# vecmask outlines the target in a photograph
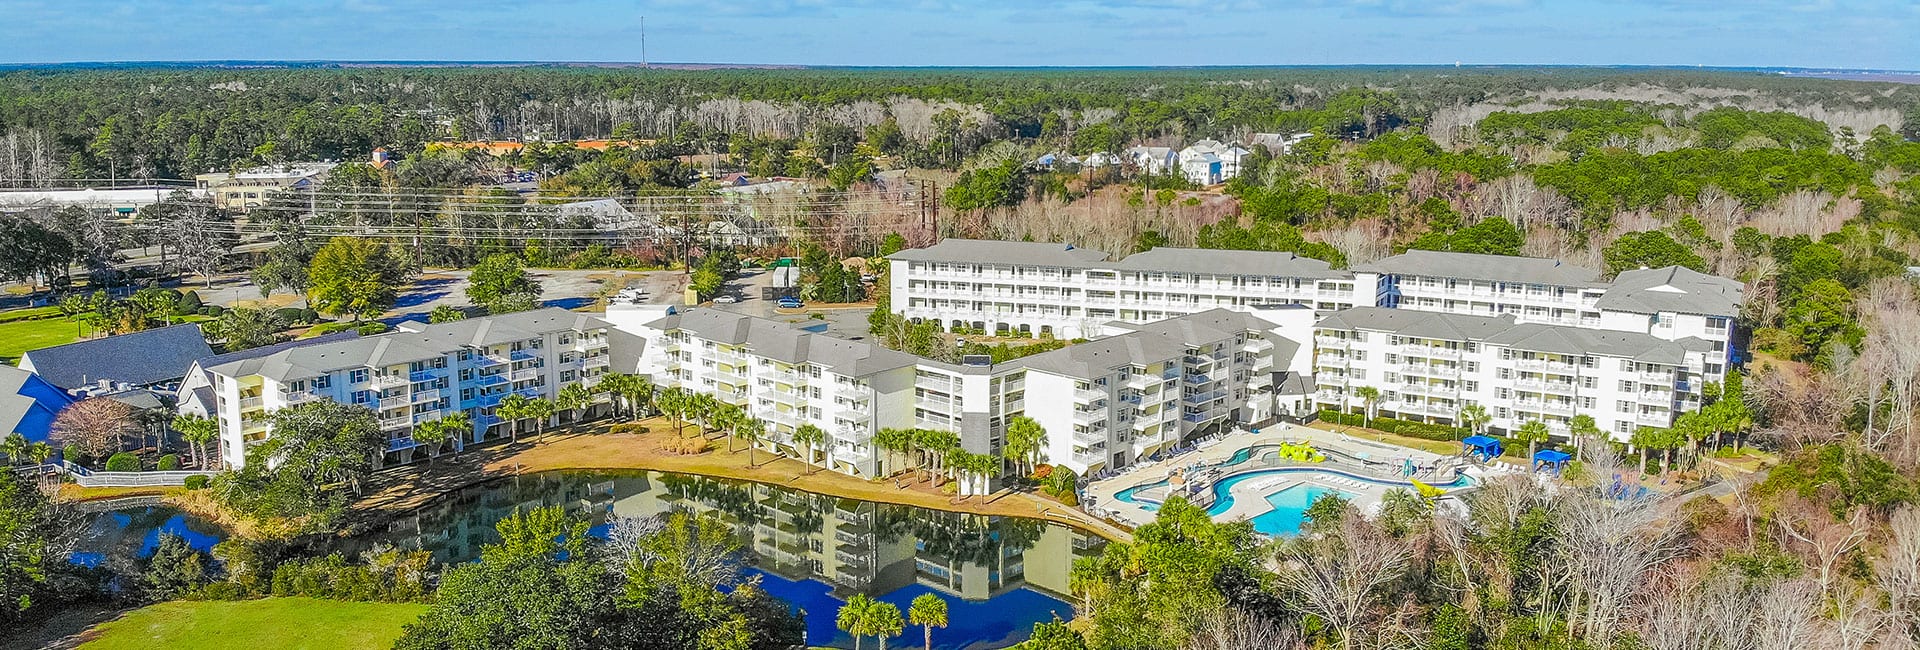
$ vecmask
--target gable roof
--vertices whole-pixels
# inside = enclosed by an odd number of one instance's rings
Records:
[[[1710,275],[1679,266],[1626,271],[1619,274],[1612,285],[1595,303],[1602,309],[1645,314],[1668,312],[1732,317],[1738,315],[1743,301],[1744,284],[1736,280]]]
[[[1288,252],[1251,251],[1157,247],[1146,251],[1133,254],[1107,267],[1119,270],[1154,271],[1211,274],[1251,275],[1277,277],[1320,278],[1351,278],[1351,272],[1333,270],[1328,262]]]
[[[229,362],[207,368],[209,372],[233,377],[259,375],[282,382],[319,376],[333,371],[350,368],[389,366],[437,358],[462,347],[484,347],[509,343],[560,331],[597,329],[611,327],[606,321],[555,307],[536,310],[437,324],[402,323],[399,331],[379,335],[283,349],[268,355]]]
[[[1527,323],[1517,325],[1512,315],[1480,316],[1374,307],[1357,307],[1332,313],[1317,324],[1315,329],[1367,330],[1425,339],[1486,343],[1520,350],[1580,356],[1591,355],[1622,357],[1647,362],[1674,365],[1685,364],[1687,352],[1705,352],[1711,350],[1711,342],[1692,337],[1669,341],[1643,333]]]
[[[195,372],[203,376],[210,374],[209,370],[214,367],[245,360],[266,357],[285,350],[360,338],[360,334],[352,329],[304,339],[296,339],[263,346],[214,355],[193,361],[189,375],[190,380]]]
[[[1600,276],[1596,271],[1554,259],[1420,250],[1409,250],[1404,253],[1366,264],[1353,266],[1353,270],[1399,275],[1447,277],[1492,281],[1563,286],[1591,286]]]
[[[1082,268],[1101,263],[1109,256],[1104,252],[1061,243],[1019,242],[949,238],[929,247],[901,250],[887,257],[894,260],[1036,265],[1075,268]]]
[[[52,423],[58,412],[74,402],[67,394],[30,372],[9,366],[0,365],[0,435],[19,433],[30,442],[43,442],[48,440]]]
[[[185,324],[89,340],[27,352],[20,360],[20,367],[30,370],[55,386],[69,391],[104,380],[140,386],[154,385],[183,377],[194,360],[212,355],[213,351],[206,341],[199,324]]]
[[[1100,377],[1121,365],[1145,365],[1180,356],[1190,347],[1220,341],[1248,331],[1268,332],[1275,324],[1248,313],[1216,308],[1205,311],[1143,324],[1114,322],[1109,325],[1130,330],[1124,333],[1084,342],[1011,361],[1005,365],[1078,378]],[[1290,357],[1299,345],[1280,337],[1272,337],[1278,358]]]
[[[681,330],[689,332],[700,338],[731,346],[744,346],[753,354],[792,364],[810,363],[825,366],[837,373],[856,377],[914,365],[918,357],[869,343],[848,340],[809,331],[780,322],[717,309],[691,309],[647,323],[648,327],[662,331]]]

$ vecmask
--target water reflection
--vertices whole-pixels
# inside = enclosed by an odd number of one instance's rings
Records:
[[[904,613],[913,596],[933,592],[949,600],[951,626],[934,634],[936,648],[1000,648],[1022,641],[1034,622],[1072,616],[1072,608],[1055,595],[1068,592],[1068,574],[1074,557],[1098,554],[1104,540],[1069,528],[1032,520],[953,513],[832,497],[772,486],[655,472],[552,472],[509,479],[452,493],[353,542],[359,548],[379,542],[429,550],[443,563],[476,559],[481,546],[499,540],[493,524],[516,510],[557,505],[592,522],[601,535],[612,517],[649,516],[676,510],[717,513],[734,526],[769,592],[808,612],[809,644],[852,647],[852,640],[834,628],[834,614],[845,598],[860,592],[898,605]]]
[[[195,550],[208,551],[224,537],[224,531],[217,526],[164,506],[146,506],[109,511],[95,517],[70,556],[70,562],[96,568],[109,560],[126,561],[151,557],[157,547],[161,533],[177,535],[185,539]]]

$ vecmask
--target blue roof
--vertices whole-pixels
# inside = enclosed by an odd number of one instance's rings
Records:
[[[0,435],[17,432],[26,437],[29,442],[44,442],[48,440],[52,422],[58,413],[74,401],[67,394],[32,373],[16,368],[0,365]]]
[[[69,391],[106,380],[140,386],[148,386],[184,377],[193,361],[213,355],[198,324],[186,324],[88,340],[26,352],[18,365],[33,372],[54,386]]]
[[[1573,457],[1566,452],[1550,449],[1544,449],[1536,452],[1533,459],[1537,462],[1557,463],[1569,461]]]
[[[1499,440],[1489,436],[1477,435],[1467,437],[1462,440],[1463,444],[1478,447],[1500,446]]]

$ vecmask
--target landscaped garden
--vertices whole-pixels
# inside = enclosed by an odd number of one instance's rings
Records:
[[[81,647],[87,650],[158,650],[197,648],[272,648],[278,650],[345,650],[390,648],[400,636],[403,626],[418,619],[428,608],[425,604],[356,602],[292,597],[237,601],[167,601],[140,609],[89,630]]]

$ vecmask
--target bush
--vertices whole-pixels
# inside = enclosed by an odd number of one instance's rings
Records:
[[[137,472],[142,471],[142,463],[136,455],[128,452],[120,452],[112,455],[105,464],[105,471],[114,472]]]
[[[668,452],[678,455],[694,455],[702,453],[708,450],[709,442],[703,438],[678,438],[667,443],[665,447]]]
[[[215,305],[208,305],[199,309],[198,312],[201,315],[211,317],[217,317],[224,313],[225,308]]]
[[[609,429],[611,433],[636,434],[644,434],[649,432],[649,428],[643,424],[630,422],[612,425]]]
[[[331,321],[329,322],[323,322],[313,326],[308,330],[307,335],[311,337],[335,333],[354,329],[356,325],[350,322],[343,322]]]
[[[182,293],[179,297],[177,304],[177,308],[180,313],[199,313],[201,309],[205,306],[202,300],[195,291],[188,290]]]
[[[175,471],[179,469],[181,464],[177,454],[167,454],[160,457],[157,462],[157,469],[160,471]]]
[[[1351,426],[1364,426],[1387,433],[1430,440],[1452,442],[1472,434],[1467,429],[1443,425],[1406,421],[1382,417],[1372,418],[1369,426],[1362,415],[1343,413],[1332,410],[1321,410],[1317,416],[1320,420],[1336,424]]]
[[[369,322],[360,325],[356,329],[358,333],[364,336],[369,336],[384,333],[390,329],[388,325],[378,322]]]
[[[204,489],[209,486],[210,479],[207,475],[195,475],[187,476],[184,483],[186,490],[195,491]]]
[[[316,323],[321,321],[321,315],[314,309],[309,308],[301,310],[301,315],[300,322],[305,323]]]
[[[298,308],[287,307],[275,310],[274,313],[277,319],[289,325],[300,324],[312,322],[305,318],[306,311]]]

